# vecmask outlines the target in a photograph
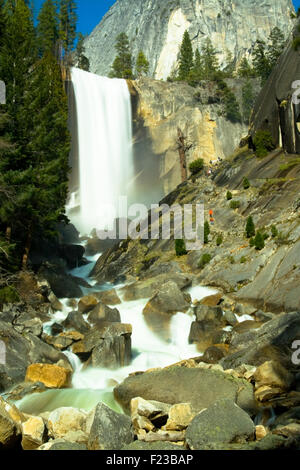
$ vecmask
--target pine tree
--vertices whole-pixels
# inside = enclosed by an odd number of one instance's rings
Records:
[[[202,57],[201,56],[198,47],[195,52],[194,65],[189,75],[188,81],[190,85],[195,86],[202,80],[204,76],[203,65]]]
[[[242,121],[239,105],[236,98],[234,94],[231,90],[228,90],[226,94],[225,95],[225,106],[226,118],[232,122],[234,123]]]
[[[263,236],[261,232],[257,232],[257,233],[254,239],[254,243],[256,250],[262,250],[265,246],[264,236]]]
[[[194,62],[193,61],[194,55],[191,40],[188,31],[186,30],[183,37],[182,43],[180,48],[179,59],[179,72],[178,76],[179,80],[187,80],[191,71],[193,67]]]
[[[18,215],[18,229],[24,233],[23,244],[24,242],[23,266],[26,266],[28,256],[32,241],[37,238],[44,237],[50,237],[54,232],[55,224],[59,221],[64,219],[65,205],[67,196],[68,178],[68,159],[70,148],[70,139],[68,129],[68,115],[67,100],[62,81],[60,68],[52,53],[48,52],[34,67],[28,85],[23,107],[20,113],[24,124],[24,135],[26,135],[26,144],[22,152],[26,157],[26,168],[20,181],[21,189],[13,213]],[[18,181],[19,176],[17,171],[16,177]]]
[[[270,44],[268,45],[267,52],[267,57],[270,64],[271,70],[277,63],[279,58],[284,50],[284,49],[286,45],[286,41],[284,35],[281,30],[277,27],[274,27],[270,34],[269,39]]]
[[[138,54],[137,60],[136,63],[136,73],[139,78],[143,76],[143,75],[147,75],[149,71],[149,63],[143,51],[141,49]]]
[[[241,61],[238,71],[238,76],[241,78],[251,78],[255,76],[255,72],[254,71],[250,65],[247,59],[244,57]]]
[[[0,0],[0,44],[1,46],[1,41],[4,34],[5,23],[4,6],[5,0]]]
[[[56,5],[53,0],[45,0],[38,15],[37,36],[39,48],[39,53],[41,57],[46,53],[50,51],[54,54],[56,50],[57,43],[59,38],[59,30],[57,9]]]
[[[271,72],[271,65],[268,58],[266,54],[266,45],[264,41],[258,40],[254,48],[253,53],[253,63],[255,72],[257,76],[261,78],[261,81],[263,85],[267,80]]]
[[[67,57],[72,49],[73,49],[75,41],[77,35],[76,31],[77,23],[77,6],[75,0],[60,0],[59,23],[60,21],[59,33],[62,44]]]
[[[242,110],[243,120],[245,124],[249,124],[249,122],[252,110],[254,106],[255,101],[255,97],[252,84],[250,80],[247,80],[244,84],[242,88]]]
[[[77,66],[81,69],[87,71],[91,70],[90,69],[90,64],[89,60],[85,55],[85,45],[84,47],[85,36],[80,33],[79,33],[76,51]]]
[[[246,230],[246,234],[247,238],[250,238],[255,236],[256,230],[255,232],[255,227],[252,216],[251,216],[247,219]]]
[[[128,37],[126,33],[122,33],[117,36],[115,48],[118,54],[113,63],[112,68],[110,75],[112,78],[133,79],[133,60]]]
[[[207,221],[205,221],[204,228],[204,243],[207,244],[209,243],[210,227],[209,222]]]
[[[212,43],[210,39],[208,38],[205,42],[204,46],[202,50],[203,72],[205,81],[206,80],[214,80],[216,76],[216,74],[219,70],[219,64],[217,56],[217,52]]]
[[[224,70],[225,75],[226,73],[227,78],[232,78],[235,70],[235,63],[233,55],[231,51],[227,49],[226,54],[226,66]]]

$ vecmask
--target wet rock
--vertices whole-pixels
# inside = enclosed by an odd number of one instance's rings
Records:
[[[299,338],[300,334],[300,312],[294,312],[280,315],[266,323],[257,330],[253,330],[242,334],[237,334],[232,338],[230,354],[225,358],[221,360],[221,365],[226,369],[234,369],[243,364],[246,364],[258,366],[269,360],[276,358],[280,362],[285,361],[291,363],[290,359],[294,351],[290,349],[295,339]],[[282,353],[284,350],[284,356]]]
[[[223,311],[221,307],[220,306],[214,307],[212,307],[204,305],[198,304],[194,309],[194,313],[198,322],[206,320],[209,321],[211,320],[221,322],[223,318]]]
[[[83,451],[87,450],[87,449],[86,445],[72,442],[68,442],[67,440],[61,439],[57,439],[49,442],[41,446],[38,450],[43,451]]]
[[[159,430],[156,432],[151,431],[147,433],[142,433],[138,435],[138,439],[141,441],[148,442],[157,442],[161,441],[176,442],[180,442],[184,441],[185,437],[185,432],[183,431],[169,431]]]
[[[92,365],[95,367],[106,367],[112,369],[129,365],[131,360],[131,342],[132,326],[119,323],[105,323],[97,329],[93,329],[85,335],[83,340],[75,344],[72,349],[75,354],[82,355],[88,354],[90,358],[87,365]]]
[[[242,334],[247,332],[253,329],[254,330],[259,329],[262,325],[262,323],[249,320],[236,324],[233,328],[233,332],[238,334]]]
[[[124,296],[124,300],[126,301],[142,299],[152,297],[155,293],[161,286],[167,282],[171,281],[175,283],[180,290],[191,285],[192,283],[192,278],[190,275],[178,273],[169,273],[167,274],[162,274],[155,277],[147,279],[142,281],[138,281],[130,285],[123,288]]]
[[[60,408],[50,413],[47,421],[47,425],[50,437],[57,439],[63,438],[68,441],[72,442],[76,442],[77,440],[87,442],[88,436],[86,435],[82,436],[83,430],[85,426],[87,415],[86,413],[80,410],[73,408],[67,407],[63,407],[65,408]],[[71,435],[73,435],[73,439],[69,439]]]
[[[77,312],[70,312],[67,317],[65,321],[61,324],[66,328],[71,329],[71,328],[83,334],[87,333],[90,329],[90,325],[85,321],[81,313]]]
[[[215,295],[208,296],[201,300],[200,304],[212,307],[218,306],[221,302],[223,297],[222,294],[213,294]]]
[[[220,346],[212,346],[206,349],[203,356],[202,361],[211,364],[216,364],[223,358],[227,355],[228,349]]]
[[[58,323],[54,323],[51,327],[51,333],[53,336],[57,335],[62,332],[63,332],[64,329],[62,325]]]
[[[95,295],[99,301],[106,305],[112,306],[121,304],[121,301],[115,289],[111,289],[111,290],[99,292],[100,293],[95,293]]]
[[[82,291],[80,287],[77,279],[70,275],[66,273],[64,267],[52,265],[48,263],[41,267],[38,273],[39,277],[48,281],[50,285],[53,292],[57,298],[78,298],[82,296]]]
[[[60,361],[65,368],[70,367],[69,362],[65,355],[45,343],[35,336],[30,333],[23,332],[22,334],[18,333],[12,326],[4,322],[0,322],[0,340],[3,341],[6,347],[6,365],[0,365],[0,391],[4,391],[11,388],[17,384],[24,381],[27,369],[30,364],[40,363],[55,364]]]
[[[30,382],[40,382],[49,388],[66,388],[70,386],[71,378],[71,371],[62,367],[56,365],[46,364],[32,364],[27,368],[25,381]]]
[[[265,427],[262,425],[257,425],[255,428],[255,436],[257,441],[258,441],[262,439],[267,435],[267,431]]]
[[[52,291],[51,291],[48,296],[48,299],[50,303],[53,310],[56,311],[62,311],[63,309],[63,305],[58,299]]]
[[[94,420],[92,425],[88,443],[88,450],[120,450],[127,445],[134,441],[134,436],[131,423],[131,419],[125,415],[121,415],[115,412],[102,403],[99,403],[96,409]]]
[[[44,422],[42,418],[38,417],[31,417],[22,424],[22,441],[21,443],[23,450],[34,450],[41,446],[45,441],[46,431]]]
[[[98,303],[98,302],[97,298],[93,295],[88,295],[86,296],[81,298],[78,304],[78,312],[82,314],[85,314],[91,311]]]
[[[263,386],[267,386],[281,389],[283,391],[288,391],[293,381],[293,375],[288,371],[278,362],[272,361],[268,361],[263,364],[257,368],[254,374],[255,385],[257,389]]]
[[[64,244],[62,245],[61,245],[59,250],[59,254],[62,258],[66,260],[68,268],[71,269],[77,268],[80,264],[84,255],[85,251],[85,249],[82,245],[78,245],[72,244],[70,245]]]
[[[135,451],[133,450],[142,451],[165,451],[163,450],[177,451],[181,450],[181,446],[173,444],[170,442],[151,442],[135,441],[128,445],[123,447],[122,450],[131,451],[129,450]]]
[[[8,449],[13,448],[17,444],[19,440],[17,427],[14,421],[11,417],[6,409],[5,401],[0,401],[0,450],[4,448],[4,449]]]
[[[186,429],[195,417],[196,413],[192,409],[191,405],[188,403],[184,404],[180,404],[174,405],[170,408],[168,415],[168,419],[167,424],[162,428],[170,431],[181,431]]]
[[[195,417],[187,429],[186,434],[186,441],[192,450],[200,450],[206,446],[210,447],[214,443],[227,443],[242,442],[248,440],[253,440],[255,431],[255,427],[253,422],[247,413],[240,408],[231,399],[222,399],[217,402],[203,411]]]
[[[114,395],[117,402],[121,405],[125,412],[129,412],[130,404],[131,400],[138,396],[146,400],[153,400],[166,403],[173,405],[180,403],[190,403],[193,409],[198,412],[211,405],[221,398],[228,398],[234,401],[242,408],[251,413],[256,409],[252,385],[241,379],[236,379],[220,371],[205,369],[198,367],[189,368],[184,366],[176,366],[143,373],[129,377],[114,389]]]
[[[89,322],[95,325],[100,323],[101,325],[101,322],[121,322],[121,317],[119,311],[115,308],[114,310],[103,303],[98,303],[93,309],[90,313],[88,317]]]

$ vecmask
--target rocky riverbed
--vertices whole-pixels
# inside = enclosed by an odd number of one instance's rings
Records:
[[[260,161],[249,150],[241,148],[231,160],[218,168],[211,178],[200,174],[181,185],[162,202],[170,203],[205,202],[206,210],[213,209],[216,218],[204,250],[177,257],[174,248],[174,241],[124,241],[111,248],[93,264],[83,260],[83,250],[75,249],[81,267],[74,271],[59,270],[48,264],[36,274],[22,272],[14,281],[14,287],[20,302],[2,304],[0,318],[0,339],[6,350],[5,364],[0,365],[0,442],[2,447],[45,450],[74,449],[249,449],[299,448],[300,393],[297,342],[300,338],[299,279],[299,225],[298,184],[299,166],[293,166],[283,177],[281,167],[289,157],[279,150]],[[257,227],[269,235],[262,251],[250,246],[245,234],[245,223],[251,214]],[[226,196],[229,189],[239,208],[233,209]],[[200,263],[204,252],[211,255],[208,264]],[[243,181],[246,175],[251,186],[244,190]],[[277,236],[272,237],[271,228],[277,226]],[[222,243],[215,242],[221,235]]]

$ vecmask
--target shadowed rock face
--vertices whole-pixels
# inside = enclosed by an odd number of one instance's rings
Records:
[[[214,46],[218,51],[218,57],[222,66],[227,64],[227,51],[231,52],[237,62],[244,56],[249,56],[258,37],[266,41],[273,27],[278,26],[288,35],[293,23],[290,14],[294,10],[291,0],[229,0],[162,0],[118,0],[112,7],[86,41],[86,54],[90,61],[92,72],[105,75],[109,73],[111,65],[115,56],[115,39],[118,34],[125,31],[129,38],[135,58],[141,48],[150,61],[150,75],[158,79],[165,79],[169,76],[176,65],[179,49],[185,29],[189,31],[194,48],[201,46],[207,37],[211,38]]]
[[[289,153],[300,153],[300,126],[298,127],[300,120],[300,104],[293,104],[293,93],[297,90],[292,87],[294,81],[300,80],[300,48],[296,52],[291,41],[299,34],[298,29],[300,21],[294,31],[292,39],[279,61],[257,99],[251,122],[251,134],[253,137],[258,130],[265,130],[270,132],[272,136],[274,144],[278,146],[282,144],[283,148]]]

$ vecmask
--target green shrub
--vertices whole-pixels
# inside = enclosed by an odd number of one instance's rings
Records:
[[[206,253],[201,257],[198,267],[201,269],[202,269],[211,262],[212,256],[210,254]]]
[[[250,238],[255,236],[256,230],[255,232],[255,227],[252,216],[250,216],[249,218],[248,216],[246,227],[246,234],[247,238]]]
[[[227,193],[226,197],[228,201],[232,200],[233,198],[233,196],[231,192],[229,191],[227,191]]]
[[[209,243],[210,227],[209,223],[207,220],[204,225],[204,243],[207,244]]]
[[[230,256],[229,258],[230,264],[233,264],[231,265],[235,264],[235,260],[233,256]]]
[[[255,245],[255,240],[253,236],[249,241],[249,243],[250,247],[254,247]]]
[[[246,190],[250,188],[250,184],[249,180],[245,177],[244,176],[243,183],[243,188]]]
[[[240,262],[241,264],[245,264],[247,261],[247,259],[244,255],[242,258],[241,256]]]
[[[223,242],[223,238],[222,235],[219,235],[217,238],[216,242],[217,246],[221,246]]]
[[[179,239],[175,240],[175,246],[176,256],[181,257],[179,256],[183,256],[187,254],[185,242],[183,239]]]
[[[204,160],[202,159],[198,159],[194,161],[189,165],[190,172],[194,175],[198,174],[202,169],[203,171],[204,165]]]
[[[20,301],[20,298],[17,292],[14,287],[8,286],[10,287],[5,287],[1,289],[0,290],[0,305],[6,304],[15,303]]]
[[[232,209],[236,209],[240,208],[241,204],[240,201],[236,200],[232,200],[230,204],[230,208]]]
[[[261,130],[257,131],[253,139],[253,143],[255,148],[255,151],[256,155],[260,158],[267,156],[269,152],[275,149],[275,146],[273,142],[272,137],[269,131],[266,131]]]
[[[255,237],[254,242],[256,250],[262,250],[265,246],[264,238],[261,232],[257,232],[256,236]]]
[[[270,235],[268,233],[264,233],[262,234],[264,241],[268,239]]]
[[[293,47],[296,52],[300,46],[300,36],[297,36],[293,41]]]
[[[279,233],[278,230],[275,225],[272,225],[271,230],[272,237],[275,238],[277,237]]]

